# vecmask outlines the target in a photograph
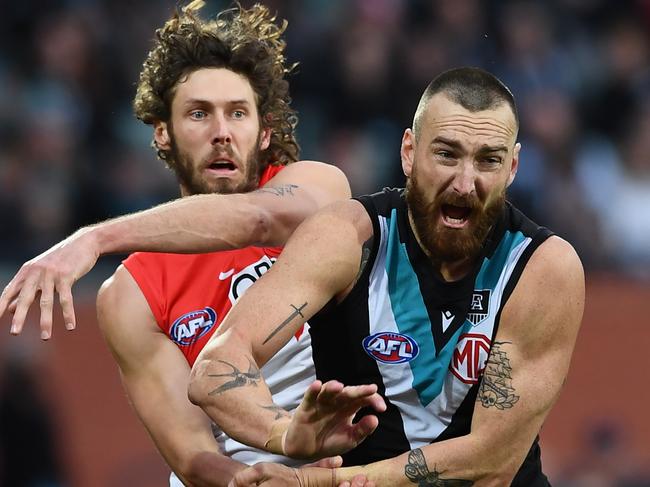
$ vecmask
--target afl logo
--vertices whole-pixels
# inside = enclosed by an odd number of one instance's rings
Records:
[[[380,362],[388,364],[397,364],[411,361],[419,354],[419,347],[416,341],[410,337],[404,334],[389,332],[380,332],[367,337],[363,341],[363,348],[371,357]]]
[[[184,346],[190,345],[203,336],[213,327],[216,322],[216,313],[211,307],[206,308],[187,313],[177,319],[170,328],[170,338],[179,345]]]

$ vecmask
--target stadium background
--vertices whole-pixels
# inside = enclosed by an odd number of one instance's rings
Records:
[[[587,308],[571,371],[559,401],[542,431],[543,461],[554,485],[564,487],[650,486],[650,422],[647,418],[650,274],[650,0],[572,0],[526,1],[448,0],[277,0],[264,2],[288,21],[288,58],[301,64],[291,79],[294,105],[300,112],[299,136],[303,158],[334,162],[349,175],[355,195],[403,182],[398,160],[400,138],[429,79],[445,68],[466,64],[484,67],[502,78],[512,89],[520,107],[522,152],[520,172],[509,196],[529,215],[571,241],[579,251],[587,271]],[[169,16],[175,4],[168,0],[24,0],[0,3],[0,284],[5,284],[21,264],[84,224],[154,205],[178,195],[174,179],[149,147],[151,131],[133,118],[130,106],[138,73],[156,28]],[[93,299],[98,287],[120,260],[110,256],[75,287],[79,329],[69,335],[58,320],[50,343],[38,340],[36,314],[32,314],[22,337],[9,338],[9,319],[2,318],[0,338],[0,487],[164,486],[166,468],[127,405],[116,369],[96,329]],[[229,3],[212,0],[206,10],[216,12]]]

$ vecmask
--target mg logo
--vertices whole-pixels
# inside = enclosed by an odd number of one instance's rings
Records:
[[[476,384],[484,370],[486,365],[490,349],[491,342],[484,334],[469,333],[461,335],[457,345],[454,351],[452,361],[450,365],[450,370],[458,379],[467,384]]]

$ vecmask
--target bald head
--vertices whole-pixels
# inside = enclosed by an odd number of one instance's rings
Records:
[[[471,112],[477,112],[496,108],[505,104],[510,108],[514,116],[517,129],[518,127],[518,117],[514,98],[511,92],[500,80],[490,73],[479,68],[469,67],[461,67],[444,72],[431,81],[422,95],[415,114],[413,124],[414,135],[419,138],[423,118],[430,100],[435,94],[442,93],[451,101]]]

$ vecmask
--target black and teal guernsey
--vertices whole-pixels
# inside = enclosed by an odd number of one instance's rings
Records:
[[[330,303],[310,321],[313,353],[317,377],[324,381],[336,379],[347,385],[376,383],[389,408],[380,415],[378,429],[356,448],[344,455],[345,465],[360,465],[393,457],[415,448],[469,433],[478,388],[499,323],[500,315],[533,251],[552,234],[549,230],[538,226],[509,203],[491,231],[473,271],[460,281],[445,282],[419,246],[409,224],[403,189],[386,189],[379,193],[358,198],[371,217],[374,233],[370,258],[354,288],[339,304]],[[512,485],[531,487],[550,485],[541,470],[540,450],[536,439]]]

